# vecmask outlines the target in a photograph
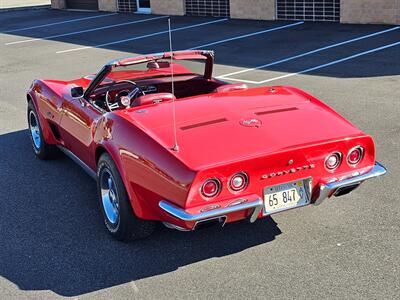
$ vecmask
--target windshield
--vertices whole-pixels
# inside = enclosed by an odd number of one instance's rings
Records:
[[[147,62],[124,66],[118,66],[113,69],[103,81],[102,84],[110,83],[110,81],[129,80],[137,81],[141,79],[153,78],[170,76],[173,70],[174,76],[194,74],[204,74],[205,60],[175,60],[171,63],[170,59],[159,59]]]
[[[177,51],[172,54],[168,52],[164,53],[152,54],[126,58],[112,61],[105,65],[95,77],[91,81],[83,96],[88,98],[94,90],[101,86],[108,85],[113,82],[124,80],[137,81],[144,79],[171,76],[171,72],[176,76],[198,74],[203,76],[207,79],[211,79],[214,55],[213,51],[196,50],[192,51]],[[173,57],[173,61],[171,63],[171,57]]]

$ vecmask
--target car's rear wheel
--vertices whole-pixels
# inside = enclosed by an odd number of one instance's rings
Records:
[[[155,226],[155,222],[140,219],[136,217],[131,206],[129,198],[122,180],[117,168],[111,157],[107,153],[103,153],[98,161],[97,180],[97,185],[101,210],[106,227],[111,235],[118,240],[125,241],[143,238],[149,236],[154,230]]]
[[[37,112],[31,100],[28,104],[27,115],[29,131],[33,149],[37,157],[41,159],[47,159],[51,157],[55,150],[54,145],[47,144],[43,137],[42,129]]]

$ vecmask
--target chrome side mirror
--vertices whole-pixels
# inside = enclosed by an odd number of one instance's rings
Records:
[[[84,91],[83,87],[77,86],[76,87],[72,87],[71,90],[71,96],[74,98],[79,98],[83,97],[84,93]]]

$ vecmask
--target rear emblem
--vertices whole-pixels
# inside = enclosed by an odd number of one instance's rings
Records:
[[[261,127],[262,123],[259,119],[254,118],[250,118],[248,119],[242,119],[240,122],[241,125],[247,127],[254,127],[258,128]]]
[[[291,173],[295,173],[301,171],[315,168],[315,164],[308,164],[310,165],[305,165],[294,168],[288,169],[270,173],[268,174],[262,174],[261,179],[266,179],[275,177],[280,176],[286,175]]]

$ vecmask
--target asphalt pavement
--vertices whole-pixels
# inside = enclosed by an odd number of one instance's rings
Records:
[[[327,201],[318,207],[307,207],[285,212],[252,224],[244,222],[229,224],[222,229],[213,228],[187,233],[174,231],[161,226],[147,239],[127,244],[114,241],[105,230],[97,203],[95,183],[73,162],[62,156],[48,162],[36,159],[31,148],[26,121],[26,91],[34,78],[71,79],[97,72],[108,60],[132,55],[168,51],[167,18],[151,15],[96,13],[37,9],[4,12],[0,14],[0,172],[2,188],[0,206],[0,299],[49,299],[67,297],[82,299],[244,299],[400,299],[400,206],[399,201],[400,163],[400,27],[393,26],[320,23],[252,21],[217,18],[172,17],[174,49],[206,48],[216,50],[215,75],[232,82],[245,81],[251,86],[270,85],[292,85],[308,91],[328,104],[375,139],[378,160],[389,169],[386,176],[366,183],[349,195]]]

